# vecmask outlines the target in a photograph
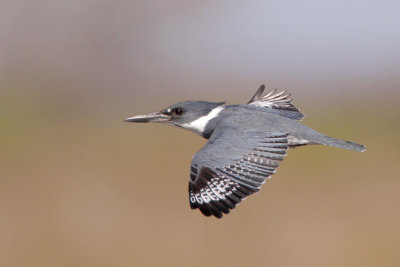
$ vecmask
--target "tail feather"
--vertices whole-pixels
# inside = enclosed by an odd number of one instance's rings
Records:
[[[340,148],[350,150],[362,152],[366,151],[366,146],[359,144],[354,142],[337,139],[328,136],[322,135],[320,137],[315,140],[312,141],[315,143]]]
[[[340,140],[332,138],[331,137],[332,141],[326,144],[327,145],[340,148],[356,151],[362,152],[366,151],[366,146],[353,142],[350,141]]]
[[[297,141],[299,140],[308,141],[308,144],[320,144],[339,148],[356,151],[362,152],[366,151],[366,146],[353,142],[333,138],[308,128],[306,132],[305,130],[302,134],[297,134],[293,135],[295,139],[291,138],[296,142],[296,145],[301,144]],[[302,142],[301,145],[303,144]]]

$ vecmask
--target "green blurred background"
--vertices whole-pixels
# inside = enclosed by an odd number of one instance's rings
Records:
[[[400,266],[400,180],[399,161],[400,107],[400,1],[203,1],[199,2],[163,0],[153,1],[20,1],[4,0],[0,7],[0,266],[363,266]],[[199,211],[190,211],[187,190],[191,157],[206,141],[187,131],[161,125],[138,125],[122,123],[124,117],[158,110],[175,102],[192,99],[245,103],[261,84],[291,91],[295,103],[307,116],[304,121],[306,125],[335,137],[367,144],[367,152],[360,153],[319,146],[292,149],[277,173],[267,182],[259,193],[249,198],[222,220],[204,217]]]

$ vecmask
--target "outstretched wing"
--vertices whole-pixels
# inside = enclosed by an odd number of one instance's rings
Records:
[[[259,106],[272,109],[273,110],[280,115],[286,117],[293,119],[300,120],[305,116],[293,105],[291,95],[286,91],[277,92],[277,89],[270,90],[270,91],[264,94],[265,86],[262,84],[255,94],[247,104]]]
[[[284,157],[288,148],[288,134],[273,132],[268,133],[254,132],[249,133],[242,130],[228,129],[220,130],[216,129],[206,145],[195,155],[192,161],[189,185],[189,195],[190,205],[192,209],[199,208],[202,213],[207,216],[213,215],[219,218],[226,214],[248,196],[258,191],[267,178],[274,174],[280,162]]]

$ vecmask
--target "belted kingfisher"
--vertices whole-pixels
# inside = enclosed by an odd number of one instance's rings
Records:
[[[228,105],[224,102],[186,101],[172,105],[158,112],[135,116],[125,119],[126,122],[157,122],[173,125],[193,131],[209,140],[194,156],[191,163],[189,186],[189,195],[190,207],[194,209],[199,208],[203,215],[221,218],[223,214],[227,214],[248,196],[258,191],[263,183],[275,173],[280,161],[284,159],[287,149],[310,144],[320,144],[362,152],[366,150],[365,146],[353,142],[340,140],[329,137],[305,126],[299,122],[304,116],[292,103],[291,95],[285,91],[279,92],[275,89],[263,94],[266,86],[262,85],[246,105]]]

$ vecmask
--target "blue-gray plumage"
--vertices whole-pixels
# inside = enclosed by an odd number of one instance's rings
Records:
[[[213,215],[219,218],[226,214],[245,198],[258,191],[267,178],[274,174],[280,162],[284,157],[288,148],[311,144],[319,144],[358,151],[365,151],[365,146],[352,142],[335,139],[308,128],[299,122],[304,116],[292,103],[291,97],[286,91],[280,92],[273,90],[264,94],[265,87],[263,84],[249,102],[245,105],[227,105],[223,102],[215,103],[203,101],[188,101],[178,103],[158,112],[132,117],[124,120],[130,122],[157,122],[171,124],[194,131],[208,140],[205,146],[193,157],[190,171],[189,190],[190,205],[192,209],[199,208],[204,215],[208,216]]]

